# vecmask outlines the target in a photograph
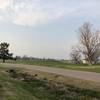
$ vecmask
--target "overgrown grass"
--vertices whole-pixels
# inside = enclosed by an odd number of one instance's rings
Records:
[[[61,68],[69,69],[83,71],[95,72],[100,73],[100,65],[98,64],[99,65],[94,65],[90,66],[81,64],[72,64],[65,61],[64,63],[64,61],[60,61],[48,60],[23,60],[11,61],[9,60],[6,62],[10,63],[14,63],[27,64],[33,65],[44,66],[52,67]]]
[[[0,68],[0,100],[96,100],[94,99],[99,100],[100,98],[100,90],[96,91],[95,89],[87,89],[80,87],[77,86],[73,84],[66,84],[62,82],[58,81],[58,82],[54,79],[60,79],[59,76],[55,75],[50,75],[46,73],[46,74],[44,72],[44,75],[42,73],[38,72],[33,73],[29,72],[26,73],[24,70],[22,71],[18,69],[13,69],[12,71],[12,67],[9,71],[9,68]],[[67,78],[66,80],[68,80]],[[46,75],[46,78],[45,76]]]

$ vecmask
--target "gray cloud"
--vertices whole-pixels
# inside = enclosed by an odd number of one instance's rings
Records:
[[[77,0],[77,2],[74,0],[69,1],[67,0],[54,0],[56,1],[50,0],[52,1],[48,0],[0,0],[0,20],[3,21],[12,23],[20,25],[37,26],[35,25],[46,23],[50,21],[59,19],[65,17],[81,16],[83,15],[89,17],[96,15],[100,15],[100,13],[95,12],[100,9],[100,7],[98,6],[100,3],[96,0],[88,0],[80,1],[82,0]],[[93,13],[94,10],[94,15]]]

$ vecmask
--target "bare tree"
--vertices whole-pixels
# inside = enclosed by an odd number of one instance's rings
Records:
[[[81,55],[77,48],[75,46],[74,48],[73,46],[72,51],[70,55],[72,60],[75,64],[79,64],[81,60]]]
[[[82,27],[79,28],[80,38],[80,49],[79,47],[80,51],[87,61],[89,65],[90,63],[90,65],[96,63],[97,62],[99,57],[100,57],[100,32],[99,31],[93,32],[92,29],[92,25],[89,23],[84,23]]]

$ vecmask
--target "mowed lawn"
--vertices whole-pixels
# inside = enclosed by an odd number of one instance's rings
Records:
[[[100,84],[89,81],[80,80],[68,77],[59,76],[59,75],[52,74],[41,72],[34,71],[22,69],[17,69],[2,67],[4,66],[0,65],[0,100],[100,100]],[[11,70],[13,69],[14,71]]]
[[[25,64],[36,65],[41,66],[54,67],[62,68],[75,70],[84,71],[95,72],[100,73],[100,64],[96,65],[88,66],[89,65],[77,64],[72,64],[65,61],[61,61],[47,60],[21,60],[13,61],[9,60],[6,62],[11,63],[18,63]]]

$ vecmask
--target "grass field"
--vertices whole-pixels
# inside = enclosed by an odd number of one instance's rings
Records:
[[[24,60],[10,61],[9,60],[6,62],[11,63],[20,63],[24,64],[37,65],[42,66],[55,67],[68,69],[77,70],[84,71],[95,72],[100,73],[100,65],[98,64],[99,65],[94,65],[90,66],[81,64],[71,64],[67,62],[61,61],[45,60],[33,60],[35,61],[29,60]]]
[[[80,80],[68,77],[65,77],[53,74],[50,74],[42,72],[37,71],[39,72],[29,70],[21,69],[14,69],[14,71],[11,71],[12,68],[9,68],[9,69],[0,65],[0,100],[100,100],[100,84],[88,81]]]

